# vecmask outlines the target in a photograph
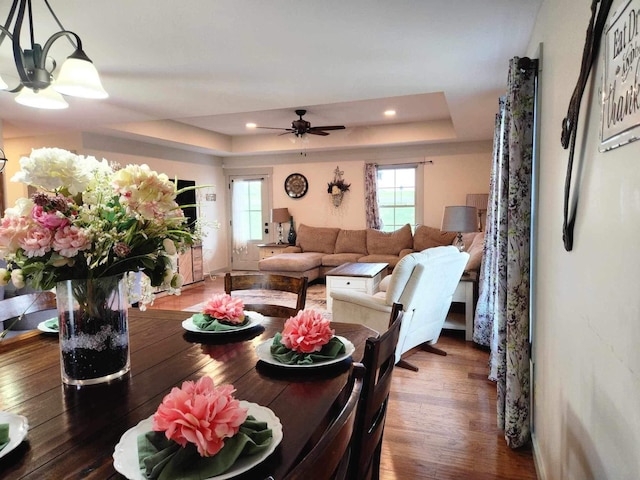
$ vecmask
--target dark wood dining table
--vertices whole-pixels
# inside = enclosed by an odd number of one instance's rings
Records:
[[[0,410],[28,417],[29,429],[26,439],[15,449],[0,459],[0,479],[125,479],[115,470],[112,457],[115,446],[126,431],[154,413],[166,394],[185,380],[196,380],[205,375],[212,376],[216,385],[231,384],[236,388],[236,398],[271,408],[283,425],[283,441],[266,460],[237,478],[246,479],[283,478],[325,426],[332,413],[332,406],[347,379],[350,360],[317,369],[295,369],[272,366],[259,360],[254,347],[282,330],[284,319],[267,318],[257,327],[229,335],[195,334],[185,331],[181,323],[192,314],[182,311],[129,309],[131,372],[124,377],[111,383],[78,388],[62,385],[57,336],[34,331],[0,342]],[[331,323],[336,333],[350,340],[356,346],[352,361],[360,361],[363,355],[365,340],[376,333],[359,324]]]

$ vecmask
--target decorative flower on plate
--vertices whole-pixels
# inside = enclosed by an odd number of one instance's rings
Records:
[[[6,259],[8,267],[0,272],[0,284],[5,284],[10,280],[18,287],[27,283],[38,289],[45,290],[53,288],[57,282],[72,279],[97,278],[141,271],[148,277],[148,281],[143,280],[142,285],[162,286],[172,293],[178,293],[183,280],[176,270],[176,253],[185,249],[195,241],[198,235],[189,230],[182,210],[176,202],[176,186],[167,176],[153,171],[146,165],[131,165],[121,168],[90,156],[82,156],[57,148],[34,149],[30,156],[19,159],[21,170],[10,179],[39,189],[31,198],[19,198],[13,208],[8,208],[0,222],[0,257]],[[149,295],[142,295],[144,301],[149,299]]]
[[[296,316],[290,318],[285,322],[281,342],[285,347],[296,352],[305,353],[319,352],[333,337],[335,331],[330,328],[330,321],[324,318],[317,310],[310,309],[300,311]]]
[[[244,304],[241,298],[234,298],[225,293],[225,294],[214,294],[205,305],[202,313],[210,316],[225,323],[236,325],[243,324],[245,320],[244,309]]]
[[[153,417],[153,424],[152,429],[159,432],[164,431],[166,438],[174,441],[183,447],[189,442],[195,445],[199,454],[204,457],[212,456],[219,452],[224,445],[224,439],[232,437],[238,432],[240,427],[247,418],[247,409],[240,406],[240,402],[232,396],[236,389],[231,385],[223,385],[215,388],[213,380],[209,377],[202,377],[197,382],[186,381],[182,384],[182,388],[175,387],[164,398]]]

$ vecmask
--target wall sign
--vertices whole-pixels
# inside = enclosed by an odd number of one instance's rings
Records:
[[[604,67],[602,93],[601,144],[600,151],[606,151],[631,142],[640,139],[640,0],[629,0],[612,14],[608,24],[605,28],[604,49]]]

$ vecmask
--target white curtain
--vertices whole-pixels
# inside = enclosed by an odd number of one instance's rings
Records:
[[[246,253],[248,248],[247,246],[250,234],[249,225],[245,218],[245,213],[249,207],[249,182],[242,180],[232,180],[232,225],[233,247],[234,253]]]

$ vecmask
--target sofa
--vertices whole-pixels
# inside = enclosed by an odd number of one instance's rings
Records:
[[[417,226],[414,234],[409,223],[393,232],[384,232],[373,229],[352,230],[328,227],[316,227],[300,224],[295,245],[284,248],[283,253],[260,260],[258,264],[259,271],[296,276],[306,276],[310,282],[319,278],[324,278],[326,272],[342,264],[352,262],[385,263],[389,264],[387,273],[391,273],[396,264],[406,255],[435,247],[450,245],[454,242],[456,234],[451,232],[443,232],[438,229],[424,225]],[[466,250],[470,255],[465,271],[479,270],[482,258],[484,232],[473,232],[462,235]]]

